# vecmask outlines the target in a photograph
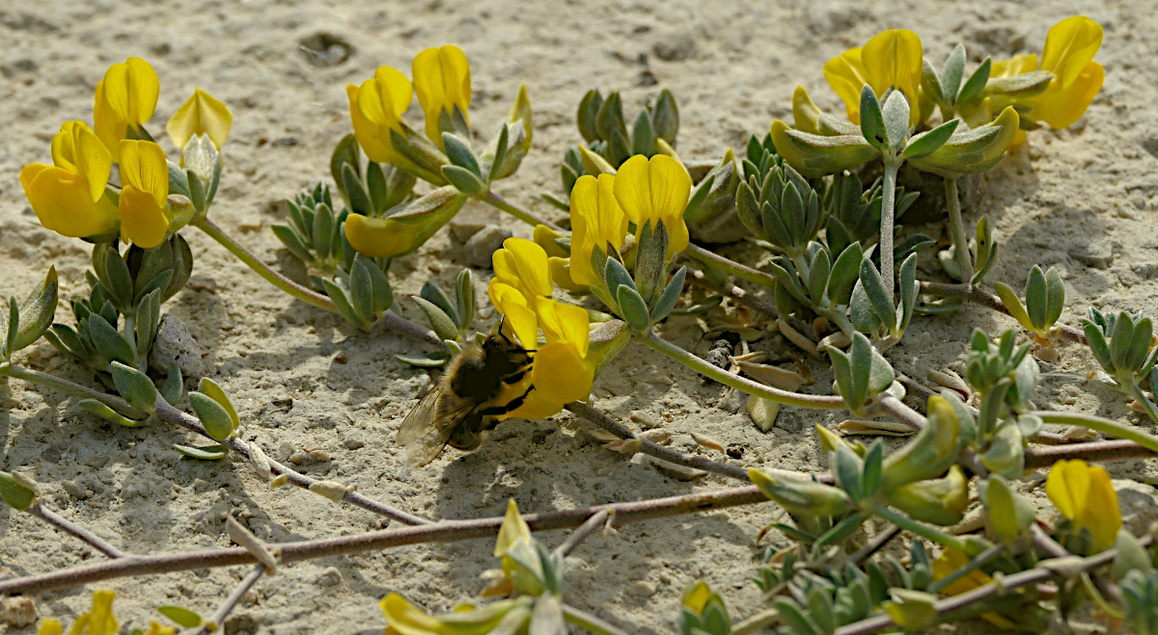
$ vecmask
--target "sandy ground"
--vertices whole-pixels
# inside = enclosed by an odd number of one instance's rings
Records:
[[[959,40],[972,57],[1039,50],[1049,27],[1061,17],[1085,13],[1105,26],[1105,86],[1082,121],[1069,131],[1032,133],[1030,142],[977,184],[966,218],[990,214],[1004,249],[991,278],[1021,288],[1032,263],[1060,268],[1068,293],[1065,321],[1075,323],[1089,307],[1158,313],[1157,124],[1153,105],[1158,19],[1148,2],[862,2],[819,0],[770,3],[506,2],[499,0],[332,3],[192,0],[183,4],[9,0],[0,7],[0,131],[0,293],[24,296],[52,263],[60,270],[62,299],[84,292],[88,249],[39,227],[16,178],[23,164],[48,160],[48,141],[65,119],[91,119],[92,91],[108,65],[138,54],[153,63],[163,83],[153,134],[197,85],[225,101],[235,113],[223,183],[211,216],[269,262],[290,262],[268,225],[287,221],[282,199],[328,175],[329,152],[349,127],[344,85],[368,78],[379,64],[408,70],[412,57],[424,48],[453,42],[468,52],[475,80],[471,120],[488,137],[525,81],[535,109],[535,147],[518,175],[500,185],[501,194],[549,215],[538,193],[559,191],[558,164],[565,147],[578,140],[573,111],[586,89],[621,90],[630,113],[661,88],[673,90],[682,109],[678,151],[687,159],[714,159],[790,113],[791,92],[803,83],[823,109],[841,111],[820,75],[823,61],[887,28],[913,28],[937,65]],[[164,307],[184,321],[205,352],[205,371],[229,392],[253,438],[279,460],[303,449],[324,448],[331,460],[303,462],[304,473],[355,484],[366,494],[428,518],[474,518],[501,514],[509,496],[528,513],[707,490],[732,484],[711,476],[694,483],[672,480],[639,461],[606,451],[571,417],[504,423],[491,443],[472,455],[449,453],[423,470],[407,468],[392,433],[430,382],[426,372],[404,366],[392,356],[424,352],[424,346],[383,332],[367,337],[338,318],[282,296],[195,229],[185,231],[197,260],[191,284]],[[27,471],[44,486],[46,504],[135,554],[226,546],[223,517],[239,511],[261,539],[277,541],[334,536],[383,526],[379,518],[292,488],[271,491],[245,463],[184,461],[170,446],[193,439],[167,426],[117,430],[61,399],[14,381],[0,387],[0,469]],[[701,577],[723,594],[735,618],[751,615],[764,606],[754,583],[759,529],[785,517],[776,507],[765,505],[624,527],[617,537],[592,537],[568,561],[566,598],[635,633],[669,632],[674,626],[681,589]],[[378,632],[385,626],[376,600],[394,590],[435,611],[472,599],[480,588],[479,573],[493,565],[490,540],[321,560],[282,568],[238,609],[226,632]],[[742,464],[804,470],[823,469],[811,426],[838,421],[786,407],[775,430],[761,434],[725,392],[644,348],[633,347],[597,380],[593,401],[622,419],[673,430],[674,448],[724,458],[693,443],[693,431],[745,448]],[[145,627],[159,605],[178,604],[208,615],[245,572],[239,568],[114,581],[121,623]],[[921,377],[928,368],[962,368],[968,331],[1006,329],[1013,323],[974,307],[950,318],[920,319],[890,357],[900,370]],[[0,577],[43,572],[101,557],[29,517],[0,507]],[[1121,398],[1085,380],[1093,362],[1085,351],[1067,346],[1036,394],[1039,403],[1140,420],[1125,409]],[[428,276],[446,285],[461,268],[461,253],[442,232],[391,272],[397,293],[415,293]],[[40,614],[71,619],[88,608],[91,587],[38,597]],[[300,43],[324,32],[349,44],[349,58],[329,67],[313,65]],[[89,383],[85,372],[43,342],[23,355],[22,363]],[[667,335],[702,355],[710,348],[692,319],[671,321]],[[529,234],[518,221],[472,203],[462,217]],[[1113,465],[1115,478],[1157,477],[1152,462]],[[775,355],[793,352],[781,338],[768,336],[754,345]],[[832,377],[816,362],[814,391],[826,391]],[[57,321],[73,321],[63,305]]]

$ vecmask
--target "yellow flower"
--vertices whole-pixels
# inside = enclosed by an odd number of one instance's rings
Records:
[[[150,623],[150,628],[145,633],[145,635],[176,635],[176,630],[174,627],[164,626],[154,621]]]
[[[418,54],[412,62],[412,76],[419,103],[424,111],[427,137],[442,148],[441,134],[444,129],[439,123],[444,112],[452,121],[457,109],[469,126],[467,113],[471,98],[471,80],[468,60],[461,49],[451,44],[436,48],[429,48]]]
[[[570,265],[570,278],[577,284],[590,285],[597,280],[603,280],[603,272],[594,270],[591,263],[593,250],[598,248],[606,254],[622,248],[628,231],[628,219],[615,197],[614,186],[616,176],[609,174],[601,174],[597,177],[586,174],[577,180],[570,194],[570,210],[572,226]]]
[[[961,551],[951,548],[945,548],[940,557],[932,563],[933,581],[940,581],[968,564],[970,559]],[[942,591],[944,595],[951,596],[959,595],[990,583],[994,579],[979,569],[974,569],[960,578],[945,586]],[[995,612],[988,612],[981,615],[983,619],[1003,629],[1013,629],[1017,624]]]
[[[192,96],[179,108],[166,125],[166,130],[171,140],[180,149],[184,149],[190,138],[207,133],[214,146],[220,150],[227,138],[231,127],[232,117],[227,107],[211,95],[197,88]]]
[[[1113,488],[1109,474],[1101,466],[1092,466],[1080,459],[1059,461],[1051,468],[1045,487],[1047,495],[1061,514],[1072,522],[1075,530],[1087,530],[1092,538],[1094,551],[1099,552],[1113,546],[1122,524],[1117,495]]]
[[[848,116],[853,123],[860,123],[859,112],[861,93],[865,85],[869,85],[879,99],[890,88],[901,91],[907,99],[910,107],[910,126],[915,126],[920,120],[919,92],[923,69],[921,40],[914,32],[906,30],[890,30],[873,37],[861,48],[850,49],[826,63],[823,70],[826,80],[845,103]]]
[[[1098,23],[1083,16],[1075,16],[1061,21],[1050,29],[1043,51],[1040,69],[1054,75],[1045,91],[1033,96],[1013,100],[1025,111],[1021,113],[1024,119],[1048,124],[1052,129],[1063,129],[1075,123],[1085,112],[1104,82],[1104,70],[1101,64],[1092,60],[1102,43],[1103,29]],[[993,73],[1010,76],[1039,70],[1036,57],[1032,55],[1022,55],[1005,62],[994,64]]]
[[[596,359],[588,357],[590,338],[588,315],[585,309],[553,300],[549,295],[553,289],[546,252],[532,241],[512,237],[504,242],[504,248],[496,252],[493,259],[496,276],[491,282],[488,291],[493,304],[504,317],[504,327],[514,334],[525,349],[534,351],[531,368],[523,380],[504,388],[497,401],[506,404],[522,397],[522,405],[502,417],[544,418],[560,412],[566,403],[587,398],[593,383],[596,367]],[[545,340],[545,344],[538,343],[540,330]]]
[[[107,148],[88,126],[79,120],[64,123],[52,141],[53,165],[29,164],[20,172],[20,179],[28,200],[43,226],[64,236],[82,238],[110,233],[116,230],[118,219],[117,207],[104,193],[110,176],[112,157]]]
[[[391,67],[381,66],[375,72],[374,78],[366,80],[359,86],[351,84],[347,86],[351,118],[356,138],[369,159],[376,162],[404,166],[411,165],[409,161],[395,150],[392,138],[393,134],[406,135],[406,129],[400,117],[410,106],[413,94],[411,83],[402,73]]]
[[[113,161],[118,161],[119,143],[122,139],[141,136],[141,126],[153,116],[159,95],[159,79],[151,65],[141,58],[131,57],[123,63],[114,64],[108,69],[102,81],[98,83],[95,93],[94,122],[95,133],[112,155]]]
[[[548,266],[548,258],[544,249],[533,241],[520,238],[509,238],[503,242],[503,248],[495,252],[492,257],[495,275],[490,284],[492,288],[496,285],[503,284],[512,287],[524,298],[528,300],[536,296],[550,296],[553,289]]]
[[[388,625],[386,634],[395,633],[402,635],[420,635],[442,633],[449,631],[439,621],[411,603],[398,593],[391,593],[381,600],[380,605],[385,615]]]
[[[163,149],[156,142],[125,139],[120,142],[120,168],[122,187],[119,203],[122,239],[144,248],[156,247],[167,237],[170,221],[168,202],[168,167]]]
[[[117,635],[119,625],[112,611],[112,603],[115,597],[115,592],[106,590],[98,590],[93,593],[93,607],[91,611],[78,617],[69,631],[69,635]],[[58,620],[49,620],[39,628],[38,635],[59,635],[61,631],[61,626]]]
[[[637,238],[644,225],[661,223],[665,226],[669,239],[665,262],[686,249],[689,243],[689,233],[683,217],[691,191],[691,179],[684,167],[673,158],[658,154],[649,159],[642,155],[633,156],[621,165],[614,178],[613,187],[615,197],[627,218],[636,225]]]

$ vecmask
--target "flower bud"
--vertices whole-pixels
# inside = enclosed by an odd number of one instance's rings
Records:
[[[791,129],[783,121],[777,120],[771,125],[770,133],[778,154],[805,177],[814,178],[855,168],[877,157],[879,153],[860,135],[821,136]]]
[[[928,423],[915,438],[899,450],[886,458],[883,465],[881,490],[886,493],[910,483],[935,478],[943,474],[956,460],[962,445],[958,418],[955,410],[948,400],[940,396],[931,396],[928,401],[927,412]]]
[[[756,469],[749,469],[749,478],[764,494],[790,512],[807,516],[822,517],[831,517],[840,516],[852,510],[853,506],[848,497],[842,489],[813,481],[785,478],[777,478],[766,474]]]
[[[345,223],[346,238],[355,250],[369,257],[392,257],[412,252],[428,240],[435,232],[456,215],[468,197],[452,186],[444,186],[404,206],[390,211],[386,217],[374,218],[358,214],[349,214]]]
[[[1014,141],[1018,131],[1019,119],[1017,112],[1011,107],[1007,107],[995,120],[985,125],[970,129],[959,127],[949,139],[939,148],[927,156],[910,159],[910,163],[921,170],[935,173],[950,178],[954,178],[960,175],[984,172],[997,165],[1002,160],[1005,151]]]
[[[952,465],[945,478],[915,482],[886,491],[883,496],[888,504],[904,512],[916,520],[942,526],[952,525],[961,521],[969,502],[968,491],[968,480],[959,466]]]

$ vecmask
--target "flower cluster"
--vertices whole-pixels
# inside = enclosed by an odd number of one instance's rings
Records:
[[[453,44],[424,50],[412,60],[412,81],[399,70],[386,66],[379,67],[369,80],[347,86],[351,121],[357,143],[371,163],[364,178],[355,176],[362,170],[354,160],[353,181],[363,180],[369,205],[359,205],[346,191],[356,183],[345,184],[341,175],[335,174],[352,210],[345,223],[345,237],[356,251],[370,257],[392,257],[413,251],[457,213],[468,197],[486,194],[492,181],[514,174],[529,149],[532,133],[531,110],[524,86],[520,89],[507,123],[503,124],[491,145],[478,157],[473,149],[468,111],[471,98],[471,74],[466,54]],[[374,178],[381,170],[376,164],[388,164],[412,180],[404,186],[392,185],[402,196],[377,196],[388,187],[388,178]],[[425,116],[425,139],[405,123],[403,116],[416,96]],[[408,201],[415,177],[438,187],[432,192],[414,201]],[[391,205],[377,205],[375,199],[390,200]]]
[[[216,187],[216,175],[194,174],[205,182],[196,196],[189,197],[189,176],[178,170],[186,180],[183,193],[170,192],[170,169],[163,150],[143,127],[154,115],[160,91],[158,75],[147,61],[135,57],[111,66],[96,87],[93,128],[79,120],[65,122],[51,142],[53,165],[35,163],[26,165],[19,176],[27,197],[43,226],[64,236],[104,242],[119,238],[143,248],[154,248],[192,219],[195,212],[204,213]],[[193,138],[206,133],[217,151],[224,144],[231,124],[231,115],[222,103],[198,89],[166,125],[171,140],[183,151]],[[120,166],[121,187],[110,182],[114,162]]]
[[[488,293],[494,306],[504,317],[503,328],[516,337],[522,347],[534,353],[531,369],[523,380],[505,388],[497,402],[506,404],[526,394],[523,403],[503,417],[542,418],[558,413],[566,403],[588,398],[598,364],[589,349],[590,342],[588,313],[585,309],[550,298],[554,287],[550,273],[547,254],[539,245],[526,239],[510,238],[493,257],[495,276],[489,284]],[[545,343],[540,345],[539,332],[544,335]]]

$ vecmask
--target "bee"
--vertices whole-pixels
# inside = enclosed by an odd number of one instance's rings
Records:
[[[532,388],[507,403],[496,405],[492,403],[504,387],[520,382],[529,370],[533,353],[515,344],[500,328],[498,334],[489,335],[481,344],[471,343],[449,362],[446,370],[438,382],[407,415],[397,432],[396,441],[407,448],[408,463],[415,467],[422,467],[437,458],[446,445],[466,451],[475,450],[483,440],[483,433],[494,428],[498,422],[496,417],[511,412],[521,406]]]

